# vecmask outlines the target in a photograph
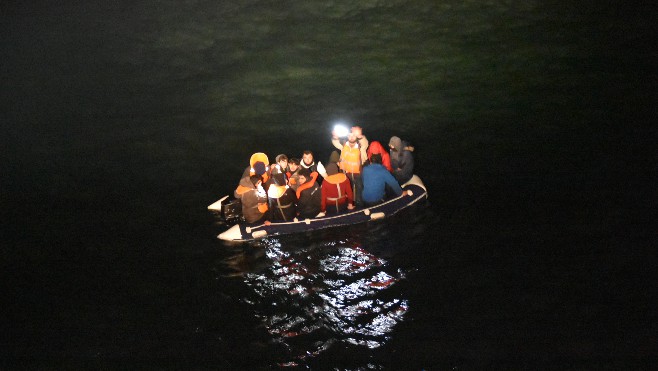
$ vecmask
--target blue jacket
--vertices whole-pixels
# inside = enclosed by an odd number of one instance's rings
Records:
[[[373,203],[384,199],[386,195],[386,185],[398,196],[402,193],[402,189],[396,180],[384,166],[380,164],[370,164],[370,165],[363,167],[362,174],[363,185],[362,198],[364,202]]]

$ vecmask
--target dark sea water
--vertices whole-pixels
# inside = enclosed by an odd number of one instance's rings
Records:
[[[455,370],[493,369],[650,369],[658,358],[655,278],[657,204],[655,5],[651,2],[483,1],[109,1],[11,2],[0,4],[2,100],[0,146],[1,274],[0,369],[268,369],[273,368]],[[325,162],[331,152],[330,131],[336,119],[359,124],[369,139],[386,143],[393,134],[415,144],[416,171],[428,188],[429,202],[386,220],[345,228],[268,239],[246,244],[228,244],[215,239],[226,227],[205,208],[234,189],[253,152],[299,157],[308,148]]]

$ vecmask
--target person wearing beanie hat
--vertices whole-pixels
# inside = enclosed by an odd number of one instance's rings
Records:
[[[336,163],[330,163],[325,167],[327,175],[321,187],[321,209],[322,213],[331,214],[337,214],[345,211],[345,210],[354,208],[354,202],[352,189],[350,181],[345,174],[338,171],[338,167]]]

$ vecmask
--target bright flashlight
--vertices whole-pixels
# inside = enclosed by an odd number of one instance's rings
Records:
[[[339,124],[341,123],[337,124],[336,124],[333,129],[334,134],[338,137],[347,137],[349,133],[349,131],[347,127],[343,124]]]

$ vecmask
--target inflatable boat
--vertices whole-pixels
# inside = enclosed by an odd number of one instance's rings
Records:
[[[403,190],[409,191],[410,195],[403,195],[386,201],[380,204],[366,208],[359,208],[336,215],[330,215],[308,219],[304,219],[285,222],[272,222],[268,225],[262,224],[249,224],[244,222],[236,224],[217,236],[221,240],[238,242],[254,240],[266,237],[304,232],[327,228],[356,224],[388,217],[427,198],[427,190],[419,177],[414,175],[408,182],[402,185]],[[221,212],[229,196],[225,197],[210,205],[208,209],[215,212]]]

